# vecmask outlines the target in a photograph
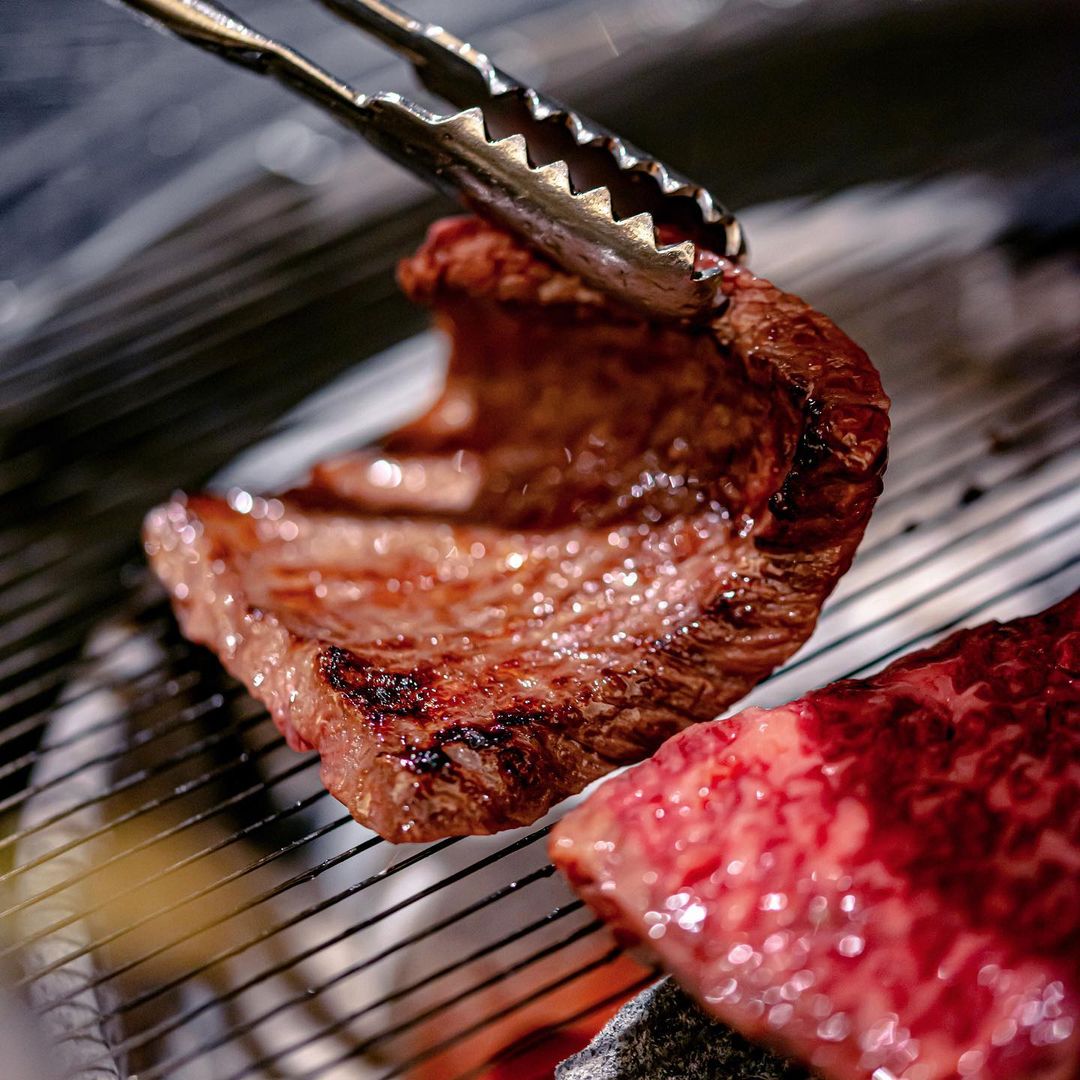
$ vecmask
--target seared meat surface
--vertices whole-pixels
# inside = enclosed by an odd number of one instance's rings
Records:
[[[397,842],[494,831],[530,823],[556,802],[619,764],[639,760],[685,724],[713,717],[792,653],[812,631],[821,603],[848,566],[880,488],[887,436],[887,401],[869,359],[827,319],[745,270],[726,265],[722,282],[731,304],[710,328],[651,321],[600,296],[492,226],[470,218],[439,223],[398,275],[409,296],[432,306],[453,347],[445,393],[427,414],[368,450],[322,464],[306,486],[275,498],[194,496],[159,507],[147,519],[144,544],[189,637],[210,647],[268,708],[294,747],[319,750],[325,784],[360,821]]]
[[[1080,593],[1040,615],[957,633],[933,648],[912,654],[870,679],[840,682],[778,709],[749,709],[732,719],[700,725],[669,740],[652,759],[606,783],[556,827],[552,857],[587,900],[629,940],[646,944],[706,1009],[744,1034],[796,1056],[823,1077],[913,1080],[1074,1080],[1080,1066]]]

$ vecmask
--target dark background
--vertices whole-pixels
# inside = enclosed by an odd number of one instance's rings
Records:
[[[679,0],[670,4],[587,0],[430,0],[412,5],[416,13],[448,24],[490,51],[511,71],[562,91],[695,177],[714,183],[730,205],[819,192],[871,178],[907,177],[972,167],[1028,172],[1035,183],[1076,146],[1077,5],[1047,0],[770,0]],[[149,30],[105,0],[9,0],[0,37],[0,202],[4,242],[5,292],[7,323],[25,328],[58,298],[41,294],[44,277],[57,289],[88,279],[223,194],[241,189],[274,159],[270,148],[248,145],[274,121],[291,115],[341,143],[349,139],[281,91]],[[365,88],[412,87],[406,69],[373,44],[338,27],[317,5],[290,0],[249,0],[237,9]],[[73,267],[57,263],[119,219],[124,225]],[[1042,182],[1062,199],[1076,200],[1056,175]],[[1063,206],[1041,208],[1059,219]]]

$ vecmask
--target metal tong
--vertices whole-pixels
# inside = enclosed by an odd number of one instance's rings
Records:
[[[332,113],[395,160],[481,214],[502,224],[590,285],[642,310],[668,317],[700,319],[715,317],[724,307],[715,267],[695,267],[695,245],[734,259],[745,250],[740,225],[709,193],[587,118],[525,86],[492,64],[486,56],[438,26],[416,20],[381,0],[319,0],[326,8],[387,44],[410,61],[425,86],[463,111],[438,116],[394,93],[361,94],[285,44],[264,35],[212,0],[123,0],[130,7],[188,41],[258,73],[270,75]],[[671,226],[681,241],[667,244],[658,238],[657,226]]]

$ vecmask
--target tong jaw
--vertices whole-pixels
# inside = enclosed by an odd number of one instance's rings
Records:
[[[704,312],[715,313],[717,290],[711,275],[694,272],[695,246],[690,240],[658,247],[652,216],[645,211],[620,219],[613,213],[611,192],[602,185],[580,193],[574,190],[567,161],[557,160],[538,166],[531,162],[527,138],[519,132],[493,141],[489,135],[483,111],[477,106],[447,117],[434,116],[394,94],[376,94],[368,100],[375,122],[370,136],[387,154],[415,168],[418,164],[442,186],[460,193],[466,202],[531,242],[557,263],[582,277],[589,285],[650,311],[677,317],[691,317]]]
[[[492,64],[485,55],[441,28],[412,18],[382,0],[319,0],[325,7],[390,45],[412,63],[425,86],[463,109],[451,116],[436,115],[395,94],[362,95],[285,45],[261,34],[212,0],[124,0],[130,6],[185,39],[259,73],[270,74],[333,113],[402,164],[518,234],[593,287],[648,313],[674,318],[711,319],[724,309],[716,266],[700,270],[695,267],[695,244],[735,260],[745,245],[738,223],[708,192],[585,117],[523,85]],[[671,244],[659,244],[656,229],[668,224],[685,240]]]
[[[685,317],[706,317],[717,312],[715,282],[708,289],[703,285],[719,271],[695,271],[692,253],[688,262],[683,244],[658,246],[653,229],[646,229],[640,215],[648,215],[652,225],[669,225],[691,242],[735,261],[745,252],[745,241],[738,221],[707,190],[585,116],[523,84],[493,64],[486,55],[439,26],[413,18],[381,0],[319,0],[328,9],[377,37],[409,59],[426,88],[461,108],[480,106],[493,146],[514,133],[524,134],[529,160],[538,167],[562,160],[567,164],[572,202],[559,201],[568,212],[584,212],[582,223],[599,242],[617,237],[622,241],[608,245],[608,257],[588,260],[603,271],[602,282],[563,245],[556,259],[602,289],[663,314]],[[591,194],[602,187],[611,194],[607,204]],[[600,218],[631,228],[613,232]],[[543,250],[550,250],[532,231],[527,236]],[[514,229],[515,223],[503,217],[503,223]],[[558,208],[548,201],[549,212]]]
[[[650,180],[655,190],[651,193],[638,189],[636,197],[642,200],[658,224],[672,224],[710,250],[731,259],[737,259],[745,252],[745,242],[738,221],[702,186],[688,179],[625,140],[577,113],[528,87],[511,91],[520,99],[536,124],[563,125],[578,147],[603,152],[618,171],[608,178],[607,186],[617,192],[627,180]],[[681,214],[670,204],[664,206],[659,200],[682,199],[690,204]],[[601,168],[605,162],[598,156],[596,162]],[[689,216],[685,210],[691,210],[694,216]]]

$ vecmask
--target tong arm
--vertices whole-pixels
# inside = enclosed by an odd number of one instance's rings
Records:
[[[416,19],[383,0],[318,0],[325,8],[391,47],[412,64],[424,85],[430,90],[460,108],[482,105],[487,99],[521,87],[514,79],[494,66],[486,55],[438,25]]]
[[[484,55],[438,27],[412,19],[381,0],[320,0],[329,8],[407,55],[430,85],[454,102],[481,104],[449,116],[437,116],[393,93],[361,94],[285,44],[255,30],[214,0],[125,0],[130,7],[188,41],[258,73],[269,74],[330,111],[400,163],[521,236],[595,288],[660,316],[711,319],[727,304],[717,285],[718,267],[696,268],[695,242],[721,254],[736,255],[743,249],[737,221],[714,203],[706,190],[683,179],[614,136],[501,73]],[[686,239],[672,244],[659,242],[656,224],[674,224]]]
[[[361,129],[370,121],[366,95],[359,93],[292,48],[257,31],[225,7],[209,0],[124,0],[127,6],[147,17],[149,23],[166,29],[186,40],[256,73],[272,75],[321,106],[330,108],[348,125]]]

